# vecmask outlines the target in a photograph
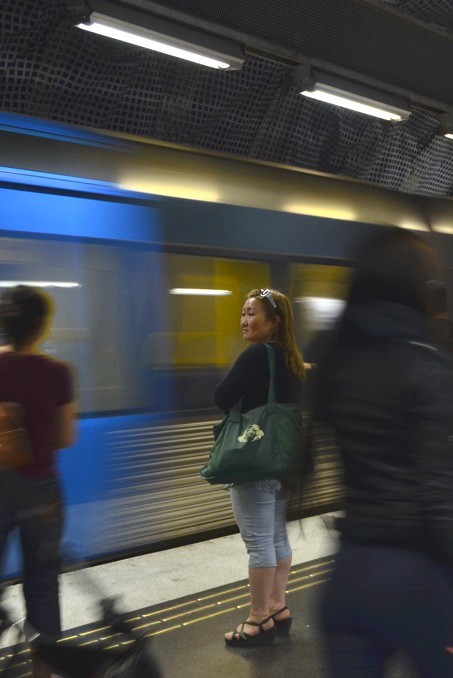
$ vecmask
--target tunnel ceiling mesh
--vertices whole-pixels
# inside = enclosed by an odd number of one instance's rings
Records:
[[[434,15],[447,15],[452,13],[453,9],[452,0],[378,0],[383,4],[388,5],[417,16],[429,14]]]
[[[449,31],[453,31],[453,0],[378,0],[381,4],[389,6],[438,26],[449,29]]]
[[[217,72],[86,33],[67,25],[64,0],[3,0],[0,9],[0,108],[5,111],[137,135],[357,178],[392,189],[420,194],[453,195],[453,142],[439,135],[437,118],[425,111],[416,110],[406,122],[389,124],[301,97],[288,82],[288,68],[264,58],[248,57],[241,71]],[[451,3],[433,0],[388,1],[384,3],[410,12],[451,13]]]

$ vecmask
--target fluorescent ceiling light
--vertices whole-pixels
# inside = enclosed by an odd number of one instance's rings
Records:
[[[312,91],[308,90],[301,91],[302,95],[337,106],[389,121],[398,121],[409,118],[410,112],[392,106],[388,106],[367,98],[347,92],[331,86],[327,85],[316,84]]]
[[[49,287],[64,288],[74,288],[82,286],[78,283],[72,282],[63,282],[41,281],[0,281],[0,287],[6,288],[13,287],[20,285],[45,288]]]
[[[409,118],[411,112],[405,99],[392,93],[354,81],[346,79],[336,74],[318,70],[307,64],[296,66],[294,72],[294,84],[302,95],[313,99],[389,121],[398,121]]]
[[[446,138],[453,139],[453,133],[449,134],[451,133],[448,133],[444,135]]]
[[[125,42],[144,48],[160,52],[167,55],[187,60],[216,69],[228,69],[231,65],[224,61],[217,60],[201,54],[196,53],[156,39],[151,39],[148,32],[133,26],[126,28],[120,27],[118,23],[113,19],[93,13],[91,24],[78,24],[78,27],[84,30]]]
[[[180,295],[189,295],[212,296],[226,296],[232,294],[232,291],[228,290],[216,289],[192,288],[174,288],[169,290],[169,294]]]
[[[90,5],[93,11],[89,15],[88,23],[80,22],[81,16],[76,24],[81,29],[162,53],[216,69],[236,69],[241,67],[245,59],[240,47],[224,38],[201,32],[191,27],[173,23],[162,17],[155,16],[105,0],[91,0]],[[86,21],[85,15],[82,21]]]

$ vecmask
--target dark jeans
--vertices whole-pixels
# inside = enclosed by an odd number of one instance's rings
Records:
[[[22,551],[23,567],[23,589],[28,621],[39,633],[57,635],[61,634],[58,576],[60,569],[60,544],[63,521],[63,515],[60,488],[56,478],[50,478],[30,480],[24,478],[15,472],[1,470],[0,475],[0,563],[2,562],[9,533],[16,527],[19,529]]]
[[[419,552],[395,548],[359,545],[343,540],[336,568],[326,590],[322,606],[322,621],[326,638],[331,675],[335,678],[382,678],[388,658],[398,649],[406,650],[423,678],[450,678],[453,674],[453,655],[447,653],[445,647],[453,645],[453,571]]]

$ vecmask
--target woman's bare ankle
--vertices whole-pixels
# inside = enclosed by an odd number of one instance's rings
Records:
[[[279,605],[272,605],[269,609],[269,615],[271,616],[275,616],[279,619],[284,619],[290,616],[291,614],[289,609],[283,604]]]

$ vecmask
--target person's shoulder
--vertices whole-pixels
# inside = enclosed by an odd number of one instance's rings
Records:
[[[254,343],[249,346],[243,351],[243,354],[255,354],[260,353],[265,354],[266,352],[265,344],[263,343]]]
[[[276,342],[268,342],[264,343],[259,343],[253,344],[247,349],[243,352],[259,360],[261,360],[267,363],[268,350],[267,347],[271,348],[277,360],[285,359],[287,353],[285,348]]]
[[[256,343],[250,345],[242,354],[258,360],[267,360],[267,346],[269,346],[275,350],[276,344],[270,343]]]
[[[242,363],[255,363],[264,362],[266,355],[266,349],[265,344],[261,343],[253,343],[248,346],[244,351],[243,350],[236,361]]]
[[[52,356],[44,355],[40,356],[42,366],[47,370],[53,373],[57,374],[66,375],[64,374],[72,375],[74,371],[74,367],[71,363],[56,358]]]

